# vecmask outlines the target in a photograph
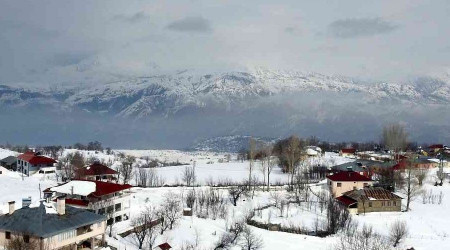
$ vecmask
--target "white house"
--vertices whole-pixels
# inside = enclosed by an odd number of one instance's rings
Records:
[[[46,189],[44,192],[44,196],[48,199],[53,199],[62,195],[66,196],[66,203],[70,206],[86,209],[102,215],[106,215],[108,225],[120,221],[129,219],[130,213],[130,191],[131,185],[100,181],[82,180],[74,180],[58,186]]]

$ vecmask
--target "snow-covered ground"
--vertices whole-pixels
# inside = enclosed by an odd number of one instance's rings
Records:
[[[437,195],[442,191],[442,204],[423,204],[422,197],[418,197],[411,203],[411,211],[394,213],[374,213],[353,216],[354,220],[358,221],[360,225],[365,224],[372,225],[377,232],[384,235],[388,234],[390,225],[395,221],[399,220],[407,223],[409,230],[408,238],[401,244],[402,250],[412,246],[416,249],[422,250],[433,249],[446,249],[450,240],[450,228],[447,224],[450,220],[450,185],[447,181],[442,187],[433,187],[435,170],[431,170],[428,179],[425,183],[423,188]],[[147,156],[163,161],[172,162],[183,162],[191,165],[196,162],[197,180],[199,184],[205,184],[211,180],[230,179],[234,181],[246,180],[248,173],[248,162],[237,162],[233,157],[231,162],[218,163],[226,158],[226,154],[219,154],[204,152],[192,152],[153,150],[124,150],[120,152],[143,158]],[[210,249],[219,238],[220,234],[225,231],[226,225],[232,220],[218,219],[203,219],[195,217],[183,217],[177,224],[174,229],[158,236],[156,243],[168,242],[176,249],[180,249],[183,244],[198,241],[198,249]],[[19,173],[9,171],[0,176],[0,213],[7,213],[7,201],[16,200],[16,206],[20,208],[22,198],[31,197],[35,206],[41,197],[41,191],[58,183],[52,175],[38,175],[22,178]],[[253,231],[263,239],[264,243],[263,249],[308,249],[331,250],[338,239],[337,235],[324,238],[310,236],[269,231],[252,227]],[[255,219],[264,222],[278,223],[285,225],[294,224],[311,228],[319,220],[323,220],[324,216],[316,209],[306,209],[290,204],[289,212],[281,217],[279,209],[269,208],[262,211],[261,215],[255,215]],[[159,207],[163,202],[165,193],[185,194],[191,188],[181,187],[137,188],[132,188],[131,203],[131,218],[136,217],[146,206]],[[227,200],[228,217],[239,217],[247,210],[270,204],[274,201],[270,193],[257,191],[253,199],[242,198],[235,207]],[[154,169],[168,184],[179,182],[185,166],[168,166]],[[119,249],[137,249],[131,236],[123,238],[117,235],[108,239],[108,242]],[[324,157],[313,159],[318,163],[329,165],[344,163],[351,160],[332,153],[326,153]],[[118,159],[113,155],[84,151],[84,155],[112,162]],[[112,230],[117,234],[130,228],[130,220],[116,223]],[[287,180],[286,175],[276,168],[271,178],[273,182]],[[18,155],[14,152],[0,149],[0,156]],[[312,187],[315,191],[323,189],[320,183]],[[228,195],[227,190],[222,190],[224,197]],[[198,187],[197,190],[207,189],[210,187]],[[75,151],[67,149],[64,154]],[[261,177],[260,172],[256,169],[255,173]],[[285,195],[285,191],[276,191]]]

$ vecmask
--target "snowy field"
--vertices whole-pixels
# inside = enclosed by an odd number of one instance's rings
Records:
[[[405,221],[409,229],[409,235],[401,245],[399,249],[405,249],[412,246],[416,249],[429,250],[445,249],[449,246],[450,238],[450,185],[448,181],[441,187],[433,187],[435,170],[431,170],[428,179],[422,188],[436,195],[442,193],[442,204],[423,204],[423,200],[420,195],[411,203],[411,212],[385,213],[373,213],[351,217],[360,224],[372,225],[377,232],[387,236],[391,224],[396,221]],[[198,244],[197,249],[210,249],[230,222],[232,217],[239,217],[246,211],[272,203],[273,199],[271,193],[257,191],[253,199],[246,197],[240,199],[236,208],[228,200],[227,205],[227,219],[205,219],[194,217],[183,217],[174,228],[157,237],[156,243],[170,242],[174,249],[180,249],[182,245],[187,243]],[[146,151],[132,150],[120,151],[138,157],[147,157],[156,158],[170,162],[186,162],[192,165],[195,160],[199,184],[206,184],[210,179],[218,180],[222,178],[227,178],[237,181],[246,179],[248,175],[248,162],[238,162],[233,158],[231,162],[219,163],[220,159],[226,158],[225,154],[219,154],[203,152],[161,151],[150,150]],[[54,175],[38,175],[22,178],[18,173],[8,172],[0,176],[0,213],[7,213],[7,201],[16,200],[16,206],[20,208],[22,198],[32,196],[33,204],[37,205],[41,195],[40,191],[57,184]],[[337,235],[324,238],[302,235],[269,231],[252,227],[253,231],[263,239],[264,243],[263,249],[308,249],[331,250],[338,239]],[[279,209],[273,207],[263,210],[261,214],[254,216],[256,220],[284,225],[295,224],[311,228],[316,222],[324,219],[324,215],[317,210],[309,210],[291,204],[288,211],[281,216]],[[131,218],[136,217],[146,206],[159,207],[163,203],[165,194],[169,192],[181,195],[186,194],[191,188],[181,187],[139,188],[132,188],[131,201]],[[117,223],[113,228],[114,237],[108,237],[108,242],[119,249],[137,249],[131,236],[122,238],[117,234],[130,228],[130,220]],[[169,166],[155,169],[157,173],[163,177],[167,183],[176,183],[180,180],[184,166]],[[328,152],[325,157],[313,159],[324,164],[339,164],[350,160]],[[116,159],[114,155],[84,151],[84,155],[112,161]],[[278,169],[275,169],[271,178],[274,182],[287,180],[287,176]],[[0,150],[0,155],[4,157],[18,154],[12,151]],[[319,185],[314,185],[315,192],[324,188]],[[200,187],[195,190],[206,190],[210,187]],[[227,190],[222,190],[224,197],[228,195]],[[272,191],[285,195],[286,191]],[[68,150],[64,154],[72,151]]]

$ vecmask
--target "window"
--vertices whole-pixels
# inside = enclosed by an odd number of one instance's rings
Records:
[[[372,202],[369,202],[369,207],[372,207]]]
[[[24,234],[23,239],[25,243],[29,243],[30,240],[29,235],[25,235]]]
[[[382,206],[385,206],[385,202],[383,200],[382,202]]]
[[[397,206],[396,203],[396,201],[393,201],[393,206]]]
[[[341,187],[342,185],[342,183],[337,183],[337,187]]]
[[[388,206],[391,206],[391,202],[389,200],[388,202]]]
[[[11,239],[11,232],[7,231],[5,233],[5,239]]]
[[[365,186],[363,187],[368,187],[370,185],[367,183],[362,184]]]

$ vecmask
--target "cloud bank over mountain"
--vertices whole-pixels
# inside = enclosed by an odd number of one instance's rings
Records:
[[[444,0],[430,1],[340,1],[225,1],[198,0],[194,1],[97,1],[93,2],[67,1],[26,2],[7,0],[0,2],[0,129],[0,142],[28,143],[32,144],[67,143],[97,139],[114,147],[183,147],[200,138],[238,134],[277,137],[297,133],[303,136],[316,135],[328,140],[375,140],[382,125],[389,122],[401,122],[406,124],[414,140],[448,142],[449,131],[450,27],[450,3]]]

